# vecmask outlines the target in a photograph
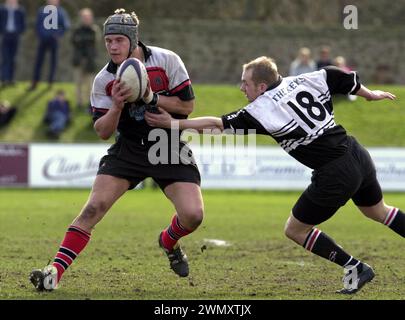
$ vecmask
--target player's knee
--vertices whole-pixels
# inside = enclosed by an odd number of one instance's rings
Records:
[[[296,236],[297,236],[296,232],[293,227],[290,221],[290,217],[286,222],[284,228],[284,233],[286,237],[294,241],[296,240]]]
[[[393,207],[389,206],[382,202],[374,206],[368,207],[359,207],[362,212],[366,217],[378,222],[383,223],[387,215]]]
[[[288,221],[287,221],[284,228],[284,233],[287,238],[292,239],[293,235],[291,228],[289,226]]]
[[[182,216],[184,221],[185,227],[191,230],[193,230],[199,227],[203,220],[204,211],[202,207],[198,206],[196,207],[191,207],[186,209],[181,216]]]
[[[192,227],[195,229],[202,223],[203,219],[204,212],[202,207],[196,207],[198,208],[194,208],[191,213]]]

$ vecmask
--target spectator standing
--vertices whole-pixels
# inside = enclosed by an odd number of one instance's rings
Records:
[[[47,0],[47,5],[40,8],[37,13],[36,30],[39,41],[35,63],[34,68],[34,72],[31,86],[30,86],[29,90],[35,90],[41,76],[41,71],[47,50],[50,52],[50,65],[48,81],[50,87],[54,81],[54,78],[57,66],[57,59],[59,40],[70,27],[70,21],[68,15],[62,6],[60,6],[60,0]],[[56,13],[57,25],[55,29],[47,24],[50,22],[55,20],[48,18],[54,12],[46,10],[48,5],[56,7]]]
[[[311,57],[311,53],[310,49],[304,47],[299,50],[297,58],[291,63],[290,68],[289,75],[292,76],[296,76],[305,73],[316,71],[316,66],[315,62]]]
[[[74,75],[76,87],[76,101],[78,109],[83,109],[90,110],[90,98],[91,88],[96,69],[95,59],[96,55],[96,45],[97,41],[101,40],[101,32],[98,26],[94,22],[94,18],[92,10],[88,8],[84,8],[79,11],[80,24],[73,32],[71,40],[73,47],[73,59],[72,63],[74,68]]]
[[[47,134],[50,138],[54,138],[58,139],[60,135],[65,129],[70,122],[70,107],[69,102],[65,99],[65,92],[62,90],[57,90],[55,98],[48,102],[46,113],[44,119],[44,121],[48,126]]]
[[[2,34],[1,51],[2,55],[1,66],[1,81],[3,86],[12,85],[14,82],[15,58],[17,54],[20,36],[25,30],[25,11],[23,7],[19,5],[18,0],[6,0],[4,4],[0,6],[0,34]]]
[[[319,60],[317,62],[317,70],[319,70],[325,67],[333,65],[332,59],[330,57],[330,47],[328,46],[322,46],[320,52]]]
[[[351,72],[352,70],[346,63],[346,59],[342,56],[338,56],[334,59],[333,64],[334,65],[339,68],[346,72]]]

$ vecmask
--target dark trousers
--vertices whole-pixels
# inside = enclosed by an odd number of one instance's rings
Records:
[[[19,40],[19,36],[14,33],[5,33],[2,38],[1,51],[2,55],[1,70],[1,80],[5,82],[9,82],[13,81],[14,77],[15,63],[15,58],[17,53]]]
[[[48,81],[49,83],[53,83],[57,64],[58,40],[52,37],[40,39],[35,63],[33,81],[37,83],[40,79],[41,71],[45,57],[47,51],[49,51],[51,56],[50,57],[50,65]]]

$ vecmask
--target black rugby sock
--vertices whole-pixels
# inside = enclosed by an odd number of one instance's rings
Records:
[[[357,266],[358,272],[362,272],[362,263],[348,254],[328,236],[320,230],[313,228],[311,232],[308,235],[303,245],[304,248],[319,256],[320,256],[343,267],[352,266]]]
[[[395,232],[403,237],[405,237],[405,215],[400,209],[396,208],[392,208],[389,213],[388,213],[386,218],[383,223],[390,228]]]

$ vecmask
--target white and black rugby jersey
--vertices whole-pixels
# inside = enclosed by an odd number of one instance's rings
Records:
[[[152,46],[146,46],[139,41],[139,45],[143,50],[145,58],[145,64],[148,74],[152,90],[159,94],[169,96],[178,96],[181,100],[186,101],[194,99],[194,95],[190,79],[184,64],[178,55],[169,50]],[[113,105],[111,94],[112,86],[115,79],[118,66],[111,61],[96,75],[93,85],[91,96],[91,102],[93,113],[93,121],[95,121],[106,113]],[[144,119],[145,107],[140,103],[127,103],[122,111],[117,130],[120,134],[134,141],[147,141],[148,134],[153,128],[148,125]],[[172,113],[173,118],[186,118],[188,116]]]
[[[354,72],[347,73],[335,67],[327,67],[321,70],[292,77],[282,78],[259,97],[242,109],[223,116],[222,118],[225,129],[243,129],[246,135],[248,129],[255,129],[258,134],[269,135],[275,139],[282,148],[301,163],[311,168],[318,168],[343,154],[347,148],[347,135],[344,127],[335,124],[331,94],[355,94],[360,88],[358,75]]]

